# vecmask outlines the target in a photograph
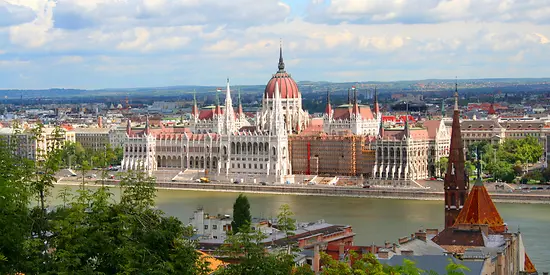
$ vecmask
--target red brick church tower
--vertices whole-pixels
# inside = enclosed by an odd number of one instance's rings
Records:
[[[447,169],[444,180],[445,198],[445,229],[453,226],[468,196],[469,184],[469,178],[465,170],[465,158],[463,144],[461,137],[460,122],[460,112],[458,108],[458,95],[457,84],[455,84],[455,103],[453,116],[450,149]]]

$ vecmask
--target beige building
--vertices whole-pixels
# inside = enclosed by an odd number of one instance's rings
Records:
[[[23,156],[33,160],[39,159],[43,156],[47,155],[54,147],[55,145],[62,146],[67,142],[75,142],[75,132],[71,129],[67,129],[62,127],[58,128],[60,133],[55,133],[55,127],[44,127],[41,134],[36,137],[32,127],[19,130],[12,128],[4,128],[0,129],[0,137],[8,142],[16,142],[17,152],[20,156]]]
[[[95,151],[100,150],[104,150],[110,142],[110,130],[107,128],[77,128],[74,130],[75,134],[75,141],[80,143],[84,149],[90,149]]]

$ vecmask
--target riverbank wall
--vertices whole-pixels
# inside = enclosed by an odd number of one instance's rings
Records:
[[[320,196],[357,197],[387,199],[424,200],[444,200],[444,192],[432,192],[421,189],[395,189],[344,187],[329,186],[293,185],[255,185],[237,184],[205,183],[157,182],[157,189],[221,192],[250,193],[298,195],[313,196]],[[490,193],[494,202],[513,203],[550,204],[550,194],[502,193]],[[60,185],[81,185],[77,182],[63,181],[56,183]],[[117,186],[112,181],[106,186]],[[89,186],[99,186],[96,184],[86,184]]]

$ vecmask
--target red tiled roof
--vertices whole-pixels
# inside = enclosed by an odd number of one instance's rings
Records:
[[[460,212],[455,221],[455,225],[462,224],[487,224],[492,231],[499,233],[505,232],[505,224],[496,207],[485,187],[481,182],[476,182],[467,198],[463,208]]]
[[[339,106],[334,109],[333,119],[338,120],[349,120],[352,115],[353,111],[353,108],[349,108],[352,106],[346,105],[341,105],[343,106]],[[371,120],[375,118],[374,117],[371,110],[369,106],[360,105],[359,108],[359,114],[360,112],[362,118],[367,120]]]
[[[525,253],[525,257],[524,270],[526,272],[529,274],[532,274],[537,272],[537,271],[534,265],[531,261],[527,254],[528,253]]]
[[[287,73],[283,71],[284,72],[277,72],[270,80],[266,86],[264,93],[264,96],[268,98],[274,98],[275,88],[275,83],[278,83],[280,96],[284,99],[287,98],[299,98],[299,91],[298,87],[296,83]]]
[[[428,135],[430,139],[435,139],[437,135],[437,132],[440,126],[441,122],[441,120],[428,120],[423,122],[423,126],[427,129]]]

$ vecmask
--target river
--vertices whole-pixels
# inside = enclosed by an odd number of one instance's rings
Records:
[[[421,228],[443,228],[443,201],[399,200],[364,198],[285,195],[259,194],[247,194],[251,207],[251,212],[254,217],[263,217],[270,218],[276,216],[280,205],[289,204],[297,220],[305,222],[323,219],[329,223],[351,225],[356,234],[355,245],[369,245],[373,242],[381,246],[386,240],[396,243],[398,238],[409,235]],[[519,204],[497,203],[497,208],[511,231],[521,230],[525,246],[530,257],[539,271],[550,271],[550,239],[547,234],[547,227],[550,223],[550,205],[544,204]],[[238,194],[232,193],[178,190],[159,190],[157,194],[157,206],[168,215],[175,216],[187,224],[193,212],[199,206],[203,207],[206,212],[212,215],[221,214],[232,214],[232,206]],[[59,204],[60,200],[55,198],[61,187],[55,185],[52,195],[51,205]],[[119,196],[119,188],[112,188],[116,200]],[[73,189],[79,188],[73,185]]]

